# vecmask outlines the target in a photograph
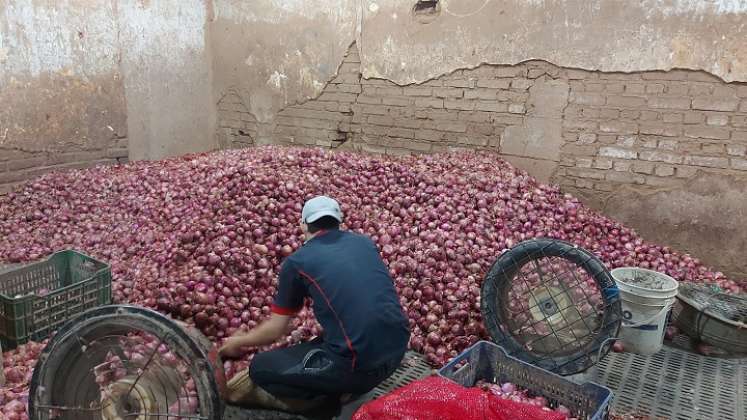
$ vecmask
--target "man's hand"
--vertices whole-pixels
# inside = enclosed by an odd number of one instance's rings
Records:
[[[222,357],[233,358],[237,358],[241,356],[244,352],[242,349],[243,345],[243,341],[241,337],[230,337],[225,341],[223,346],[220,348],[219,352]]]

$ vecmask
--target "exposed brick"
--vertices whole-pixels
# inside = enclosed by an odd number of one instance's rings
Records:
[[[525,113],[526,109],[524,104],[510,104],[508,108],[508,112],[514,114],[521,114]]]
[[[521,90],[525,90],[529,88],[532,84],[532,81],[527,79],[515,79],[511,81],[511,88],[514,89]]]
[[[597,138],[600,143],[605,144],[615,144],[618,139],[618,136],[611,134],[599,134]]]
[[[682,97],[666,97],[659,96],[653,97],[648,99],[648,104],[650,108],[661,109],[680,109],[685,110],[690,108],[691,102],[690,98]]]
[[[572,129],[570,130],[576,129],[592,131],[597,129],[598,125],[596,121],[583,120],[579,119],[570,119],[566,118],[564,121],[564,125],[566,129]]]
[[[747,142],[747,131],[732,131],[731,135],[731,139],[734,141]]]
[[[523,116],[518,116],[514,114],[495,114],[492,116],[492,120],[495,124],[504,125],[521,125],[523,122]]]
[[[595,142],[597,138],[597,135],[593,133],[580,133],[578,137],[578,139],[579,143],[584,144],[591,144]]]
[[[363,114],[368,114],[387,115],[389,111],[389,107],[382,105],[375,105],[359,104],[361,105],[356,105],[357,111]]]
[[[318,101],[326,101],[347,102],[354,102],[356,98],[356,95],[351,93],[330,93],[324,92],[319,96]]]
[[[633,183],[637,184],[641,184],[645,182],[645,177],[641,175],[628,172],[624,172],[608,171],[605,176],[605,179],[612,182],[624,183],[629,184]]]
[[[686,127],[684,133],[685,137],[696,138],[721,139],[729,139],[730,133],[728,129],[719,128],[713,127],[706,127],[695,126],[691,127]]]
[[[529,68],[527,77],[531,79],[535,79],[547,73],[545,69],[541,68]]]
[[[673,96],[683,96],[688,95],[689,91],[689,85],[686,83],[666,83],[666,93]]]
[[[565,69],[566,77],[569,79],[574,80],[585,79],[589,78],[590,74],[594,74],[584,70],[572,69]]]
[[[448,79],[443,81],[443,85],[447,87],[464,88],[473,88],[476,86],[476,79]]]
[[[645,93],[645,85],[641,83],[626,83],[625,86],[625,93],[636,95]]]
[[[595,182],[594,185],[594,189],[598,191],[607,192],[615,191],[616,187],[613,183],[607,182]]]
[[[671,153],[659,151],[641,151],[639,155],[640,159],[647,161],[663,162],[667,163],[676,164],[682,162],[682,157]]]
[[[475,85],[479,88],[504,89],[508,89],[510,85],[511,81],[510,79],[478,79]]]
[[[603,158],[598,158],[594,160],[594,162],[593,167],[597,169],[612,169],[613,165],[613,161],[611,159]]]
[[[603,83],[586,81],[584,84],[585,88],[584,90],[588,92],[600,92],[604,91],[605,86]]]
[[[614,147],[603,147],[599,149],[599,156],[621,159],[636,159],[638,155],[636,151]]]
[[[439,79],[432,79],[421,84],[422,86],[439,87],[443,86],[443,81]]]
[[[733,156],[744,156],[747,152],[747,146],[739,144],[729,144],[731,145],[727,145],[727,151],[728,155]]]
[[[642,110],[640,114],[640,119],[645,121],[649,121],[658,120],[660,115],[660,113],[655,111],[646,110]],[[665,119],[665,122],[680,122],[678,121],[666,121]]]
[[[375,96],[362,94],[357,97],[357,101],[358,103],[369,104],[378,104],[382,103],[382,98]]]
[[[670,176],[674,175],[675,171],[674,167],[667,165],[657,165],[655,169],[655,174],[658,176],[667,177],[665,176]]]
[[[681,113],[663,113],[662,116],[662,121],[666,123],[679,123],[683,122],[683,114]]]
[[[419,86],[409,86],[405,87],[403,91],[405,96],[432,96],[433,92],[433,89],[429,87]]]
[[[634,146],[637,139],[637,136],[633,135],[620,135],[622,136],[618,136],[615,143],[623,147],[627,147],[629,148]]]
[[[388,96],[381,98],[384,105],[388,105],[395,106],[409,106],[413,103],[412,99],[404,96],[399,97]],[[357,101],[360,102],[360,95]]]
[[[453,110],[437,109],[429,108],[431,109],[415,110],[415,118],[434,120],[440,120],[453,121],[457,120],[459,115],[460,111]]]
[[[680,181],[674,178],[670,177],[646,176],[645,184],[655,187],[671,187],[677,185],[681,183]]]
[[[498,91],[497,89],[485,88],[480,88],[464,91],[464,99],[479,99],[492,100],[496,100]]]
[[[337,92],[350,93],[360,94],[362,91],[361,85],[357,84],[337,84],[335,89]]]
[[[437,141],[443,139],[444,133],[440,131],[427,129],[421,129],[415,131],[415,137],[416,139],[432,141]]]
[[[735,127],[747,127],[747,116],[732,115],[731,118],[731,125]]]
[[[713,154],[720,155],[724,154],[725,150],[725,146],[724,144],[712,143],[705,143],[701,145],[701,149],[704,153],[709,154]]]
[[[430,151],[432,146],[431,144],[426,142],[421,142],[413,141],[411,142],[407,142],[406,145],[407,148],[419,152],[428,152]]]
[[[597,151],[595,147],[591,146],[579,145],[570,143],[566,143],[561,146],[561,151],[564,153],[580,156],[589,156],[596,155]]]
[[[508,110],[508,104],[499,102],[491,101],[477,101],[475,104],[475,109],[479,111],[505,112],[509,111]]]
[[[628,161],[617,161],[615,162],[614,163],[614,167],[613,167],[615,171],[627,171],[631,170],[632,162]]]
[[[464,94],[464,90],[462,89],[450,87],[443,88],[433,88],[433,95],[439,98],[461,98]]]
[[[467,127],[465,123],[460,121],[435,121],[435,128],[438,130],[456,132],[466,132],[466,127]]]
[[[683,141],[683,139],[679,139],[681,140],[677,142],[677,150],[686,154],[691,154],[695,153],[696,154],[701,151],[701,141]]]
[[[606,102],[606,97],[600,94],[583,92],[573,92],[570,96],[570,102],[579,104],[584,105],[604,105]]]
[[[605,108],[605,109],[600,110],[599,115],[600,119],[614,120],[618,120],[620,117],[620,111],[616,109]]]
[[[740,85],[736,86],[736,88],[735,92],[737,96],[743,98],[747,98],[747,84],[743,85]]]
[[[713,90],[713,97],[722,97],[730,99],[734,98],[736,95],[736,91],[731,84],[726,84],[720,83],[714,85]]]
[[[601,121],[599,127],[600,131],[608,133],[633,134],[638,133],[638,125],[634,123],[619,121]]]
[[[444,100],[437,98],[432,98],[417,98],[415,101],[415,107],[436,108],[444,108]]]
[[[692,108],[698,110],[725,111],[736,111],[739,104],[739,100],[735,98],[711,97],[695,97],[692,102]]]
[[[371,124],[378,125],[392,126],[394,122],[394,120],[391,116],[385,115],[372,115],[367,118],[367,122]]]
[[[522,103],[526,102],[529,96],[529,92],[524,92],[510,91],[500,90],[497,96],[498,100],[502,101]]]
[[[713,84],[709,83],[696,83],[690,82],[689,94],[694,97],[701,96],[708,96],[712,94],[713,88]]]
[[[639,131],[641,134],[645,134],[661,136],[670,137],[678,136],[682,134],[682,128],[675,125],[655,123],[642,123],[639,127]]]
[[[731,168],[734,169],[738,170],[747,171],[747,159],[732,158],[731,161]]]
[[[655,165],[650,162],[636,161],[632,163],[632,171],[637,173],[650,174],[653,172]]]
[[[6,171],[17,171],[34,167],[44,166],[47,161],[46,157],[42,155],[43,156],[39,156],[23,159],[19,159],[8,161],[6,164]],[[99,156],[98,152],[94,154],[85,153],[80,159],[72,160],[68,160],[68,162],[75,161],[83,161],[92,160]],[[57,163],[62,163],[66,161],[55,162],[50,159],[52,164]],[[52,156],[59,156],[57,153]]]
[[[491,122],[492,120],[490,112],[470,111],[463,111],[458,113],[458,120],[468,121],[473,122]]]
[[[663,93],[665,89],[665,85],[661,83],[650,83],[646,85],[645,89],[647,93],[654,94],[659,94]]]
[[[689,165],[698,166],[710,167],[715,168],[728,168],[729,164],[729,159],[727,158],[716,157],[702,156],[686,156],[684,163]]]
[[[657,144],[657,148],[664,150],[674,151],[677,148],[678,142],[677,140],[664,139],[660,139]]]
[[[693,176],[698,172],[698,168],[697,167],[687,166],[677,166],[676,169],[676,176],[679,178],[689,178]]]
[[[701,112],[692,111],[684,113],[684,124],[700,124],[706,122],[706,115]]]
[[[470,100],[461,99],[451,100],[446,99],[444,102],[444,108],[448,109],[465,110],[475,110],[475,102]]]
[[[625,87],[624,83],[618,82],[610,82],[612,83],[607,83],[605,87],[605,91],[609,93],[621,93],[624,91]]]
[[[581,168],[591,168],[593,163],[593,160],[589,158],[578,158],[577,157],[575,166]]]
[[[491,135],[495,133],[495,128],[492,124],[486,123],[470,123],[467,128],[468,132],[472,133],[476,133],[482,135]]]
[[[568,175],[577,177],[581,178],[585,178],[601,180],[605,178],[605,172],[607,171],[600,170],[581,168],[566,168]]]

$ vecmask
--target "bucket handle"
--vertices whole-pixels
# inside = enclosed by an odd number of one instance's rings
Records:
[[[671,309],[674,304],[674,298],[669,303],[662,308],[659,312],[647,320],[632,324],[625,324],[625,322],[622,323],[622,327],[627,328],[635,328],[650,324],[652,322],[656,319],[665,314]]]

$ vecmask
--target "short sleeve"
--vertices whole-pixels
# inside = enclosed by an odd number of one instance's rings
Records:
[[[293,315],[299,311],[303,305],[303,300],[306,295],[306,290],[292,262],[289,257],[283,263],[280,271],[278,289],[275,299],[272,306],[272,312],[281,315]]]

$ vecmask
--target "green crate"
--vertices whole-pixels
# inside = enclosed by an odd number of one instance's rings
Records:
[[[111,287],[112,277],[109,265],[73,250],[66,250],[53,254],[44,260],[10,268],[0,269],[0,339],[3,349],[13,348],[30,340],[36,341],[45,339],[65,322],[88,309],[111,303]],[[36,294],[42,289],[47,289],[48,293],[42,297]]]

